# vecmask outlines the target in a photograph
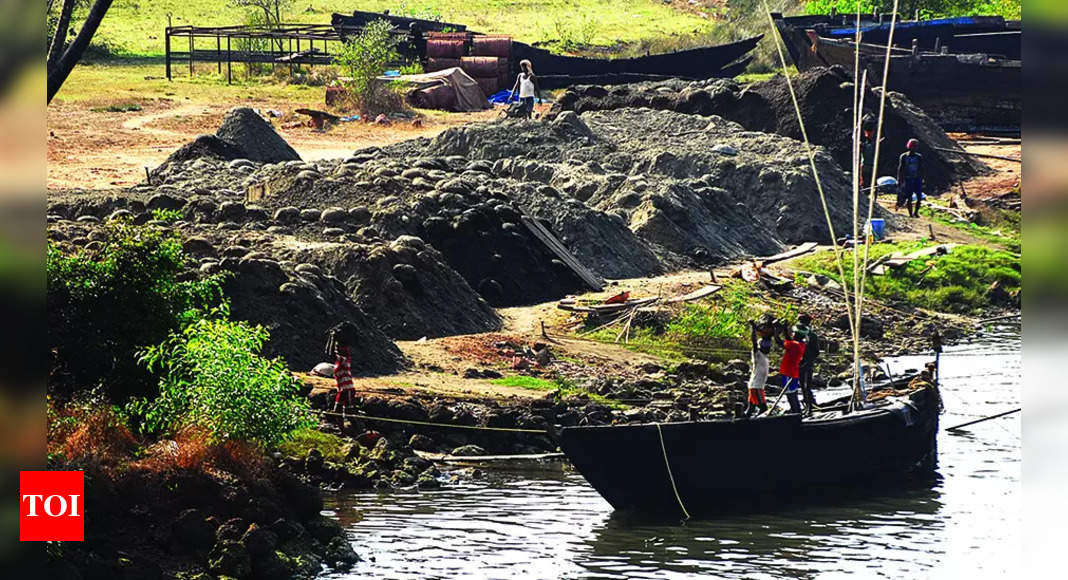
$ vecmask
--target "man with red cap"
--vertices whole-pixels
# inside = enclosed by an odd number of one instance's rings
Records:
[[[908,140],[906,147],[907,151],[899,157],[897,177],[899,190],[895,209],[900,209],[903,205],[907,207],[910,216],[918,218],[923,192],[923,163],[922,156],[918,151],[919,140],[913,138]]]

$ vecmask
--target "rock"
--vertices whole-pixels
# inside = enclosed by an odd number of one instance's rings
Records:
[[[321,211],[317,209],[309,208],[301,210],[299,216],[301,221],[308,222],[315,222],[320,220],[321,215]]]
[[[184,240],[182,244],[183,250],[186,253],[196,257],[214,257],[218,255],[216,248],[210,241],[205,238],[199,237],[192,237]]]
[[[229,540],[223,540],[216,543],[208,557],[208,567],[210,571],[218,575],[224,575],[239,578],[249,577],[252,573],[252,563],[249,554],[240,542]]]
[[[311,537],[324,544],[328,544],[333,539],[338,537],[345,538],[345,532],[340,523],[330,518],[323,516],[317,516],[308,521],[306,526],[306,530]]]
[[[166,193],[157,193],[149,198],[146,204],[147,210],[152,211],[159,209],[164,210],[181,210],[186,204],[185,200]]]
[[[217,213],[220,220],[239,222],[244,221],[246,216],[246,209],[243,203],[231,201],[226,201],[219,205],[218,211]]]
[[[259,558],[264,557],[273,552],[279,541],[278,537],[274,532],[269,529],[253,523],[248,528],[241,538],[241,542],[245,547],[249,555],[254,558]]]
[[[429,436],[417,433],[411,436],[408,445],[413,449],[424,451],[433,451],[434,447],[434,442]]]
[[[484,448],[477,445],[469,444],[453,449],[450,455],[461,456],[478,456],[487,454]]]
[[[218,527],[215,533],[215,541],[226,540],[239,541],[248,527],[247,522],[241,518],[231,518]]]
[[[325,210],[321,213],[320,220],[325,223],[337,224],[346,221],[348,214],[345,210],[339,207],[333,207]]]
[[[301,215],[301,210],[292,206],[287,206],[276,210],[273,216],[273,220],[283,223],[291,224],[300,221]]]
[[[299,538],[305,534],[305,530],[301,524],[283,518],[279,518],[270,525],[270,529],[276,536],[281,544],[294,539]]]
[[[323,554],[323,559],[328,565],[336,570],[345,571],[360,561],[360,557],[356,553],[346,538],[342,535],[334,538],[327,544]]]
[[[348,212],[350,221],[355,225],[361,226],[369,223],[371,218],[371,211],[365,206],[357,206],[349,209]]]
[[[309,450],[305,459],[304,468],[307,473],[314,474],[319,472],[323,465],[324,460],[321,452],[317,449],[314,448]]]
[[[191,550],[197,550],[211,546],[215,538],[216,529],[207,521],[204,513],[197,508],[189,508],[179,513],[172,524],[172,538],[181,545]]]

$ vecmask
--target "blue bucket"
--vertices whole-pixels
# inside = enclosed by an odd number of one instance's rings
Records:
[[[885,232],[885,220],[880,218],[874,218],[869,221],[869,231],[875,239],[883,239]]]

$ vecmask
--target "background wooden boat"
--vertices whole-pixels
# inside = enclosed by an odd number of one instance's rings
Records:
[[[939,408],[936,392],[924,390],[874,409],[845,414],[831,413],[803,420],[797,415],[747,420],[662,423],[663,449],[656,424],[563,428],[559,445],[578,471],[615,509],[661,515],[682,514],[665,465],[665,450],[680,498],[692,516],[766,507],[766,501],[791,502],[815,491],[823,492],[834,487],[894,481],[912,474],[928,472],[934,467]]]
[[[512,41],[509,59],[509,76],[514,80],[520,60],[529,59],[539,79],[543,79],[542,89],[562,88],[574,84],[607,84],[669,78],[701,79],[732,76],[741,73],[750,60],[746,55],[753,50],[763,35],[758,36],[722,45],[702,47],[675,52],[630,58],[604,59],[560,55],[528,44]],[[332,14],[332,25],[342,38],[351,37],[373,20],[384,19],[394,25],[396,33],[405,37],[401,52],[407,59],[426,59],[426,39],[423,33],[448,31],[455,32],[469,32],[464,25],[388,15],[377,13],[356,11],[352,14]]]
[[[887,87],[904,94],[948,131],[1019,130],[1022,114],[1021,61],[992,53],[974,52],[947,53],[921,50],[914,54],[912,50],[899,47],[910,43],[908,34],[903,34],[900,43],[896,32]],[[795,64],[800,70],[839,65],[852,72],[855,61],[855,44],[852,36],[832,37],[833,29],[825,25],[806,28],[800,25],[811,21],[813,17],[776,19],[777,28]],[[1019,36],[1005,30],[1006,24],[1001,18],[989,17],[1001,25],[1002,32],[974,32],[995,26],[982,19],[958,37],[950,35],[950,42],[969,50],[989,48],[1001,43],[1003,52],[1013,52],[1005,48],[1015,42],[1018,55]],[[882,77],[886,45],[871,42],[868,32],[864,34],[860,47],[861,66],[868,71],[869,83],[878,85]],[[949,25],[940,23],[934,29],[939,30]]]

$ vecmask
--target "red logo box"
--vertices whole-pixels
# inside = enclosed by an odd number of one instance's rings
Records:
[[[84,541],[84,473],[80,471],[20,471],[20,541]]]

